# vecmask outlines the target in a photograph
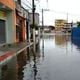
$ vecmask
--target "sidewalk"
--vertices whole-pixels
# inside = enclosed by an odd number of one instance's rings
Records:
[[[6,61],[6,60],[14,55],[16,55],[23,51],[24,50],[28,47],[34,44],[32,43],[34,42],[28,43],[30,42],[23,42],[15,44],[7,45],[0,46],[0,63]]]

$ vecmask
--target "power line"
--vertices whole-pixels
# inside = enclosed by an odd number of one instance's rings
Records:
[[[24,2],[22,2],[23,4],[24,5],[28,8],[32,10],[32,7],[31,7]]]
[[[30,4],[31,7],[33,5],[27,0],[25,0],[29,3],[27,4]]]
[[[69,13],[69,12],[57,11],[56,10],[48,9],[48,12],[52,12],[60,14],[63,14],[68,15],[66,14],[73,16],[80,16],[80,14]]]

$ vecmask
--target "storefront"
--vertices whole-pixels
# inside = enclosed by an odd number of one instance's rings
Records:
[[[6,29],[5,31],[6,25],[6,13],[4,11],[0,11],[0,43],[6,43]]]
[[[25,30],[24,32],[25,26],[25,19],[21,16],[19,15],[19,11],[16,10],[16,38],[17,42],[20,42],[25,41]]]

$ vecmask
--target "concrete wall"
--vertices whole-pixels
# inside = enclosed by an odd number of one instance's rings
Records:
[[[6,43],[14,43],[15,41],[16,36],[15,31],[16,31],[15,28],[15,18],[14,11],[8,11],[4,12],[0,11],[1,12],[0,14],[0,18],[1,20],[5,20],[6,24],[5,25],[6,29],[5,27],[6,31],[5,29],[6,33]],[[1,14],[2,13],[6,14],[5,15]]]
[[[16,36],[15,33],[16,30],[15,29],[14,18],[13,20],[14,12],[12,11],[7,11],[6,16],[6,43],[14,43],[15,41]]]
[[[0,7],[5,6],[5,8],[2,8],[3,11],[0,10],[0,19],[5,20],[6,21],[6,24],[5,27],[6,27],[6,43],[14,43],[16,38],[16,27],[15,27],[16,24],[15,24],[16,21],[15,21],[16,19],[15,19],[15,4],[14,4],[14,0],[0,0],[0,3],[3,5]],[[4,11],[4,12],[3,12]]]

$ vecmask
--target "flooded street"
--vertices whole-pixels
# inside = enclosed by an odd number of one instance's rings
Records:
[[[26,50],[19,54],[12,57],[11,59],[0,65],[0,80],[80,80],[80,68],[79,70],[80,66],[80,39],[72,39],[71,36],[65,35],[46,35],[45,34],[44,39],[41,39],[40,44],[40,48],[37,48],[37,52],[35,53],[33,53],[33,49],[34,48],[30,47]]]

